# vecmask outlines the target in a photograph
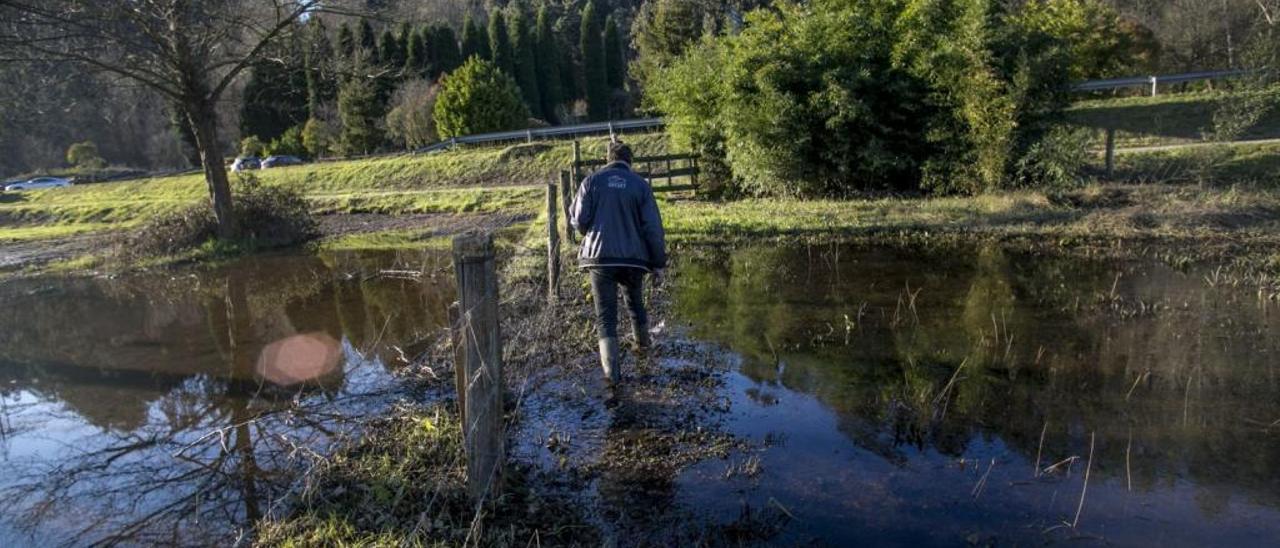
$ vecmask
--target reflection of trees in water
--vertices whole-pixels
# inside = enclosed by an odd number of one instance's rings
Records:
[[[975,436],[993,433],[1033,459],[1046,421],[1050,424],[1044,453],[1067,456],[1087,448],[1089,433],[1096,430],[1098,473],[1122,475],[1131,428],[1133,487],[1146,488],[1193,476],[1200,484],[1242,487],[1267,504],[1280,504],[1280,480],[1270,468],[1280,455],[1280,441],[1244,421],[1250,417],[1265,424],[1280,418],[1275,356],[1280,350],[1280,320],[1260,309],[1250,292],[1208,288],[1199,275],[1179,273],[1153,263],[1114,263],[1050,257],[994,247],[939,250],[843,249],[838,265],[831,249],[757,247],[728,251],[707,251],[707,257],[682,266],[676,295],[679,309],[701,336],[725,342],[745,357],[742,372],[755,379],[815,394],[840,417],[841,427],[854,442],[894,462],[904,462],[909,447],[931,447],[947,455],[961,455]],[[1154,303],[1167,307],[1155,315],[1140,313]],[[908,284],[917,294],[915,311],[909,310]]]
[[[240,526],[270,511],[304,469],[355,426],[350,419],[386,403],[393,385],[345,386],[343,372],[288,390],[263,383],[255,372],[258,355],[266,344],[301,332],[324,332],[349,342],[348,358],[392,354],[385,349],[433,336],[443,322],[447,289],[411,280],[378,278],[378,263],[343,264],[338,277],[318,260],[280,256],[186,277],[133,277],[116,280],[74,280],[53,291],[14,285],[0,286],[6,301],[22,312],[10,321],[0,320],[0,375],[12,394],[27,393],[44,400],[17,422],[28,422],[24,435],[41,436],[39,423],[56,403],[63,421],[101,426],[78,439],[50,437],[65,445],[54,458],[6,459],[7,477],[0,479],[5,515],[18,517],[33,532],[68,531],[72,542],[180,543],[192,539],[228,539]],[[344,317],[366,317],[360,333],[349,333]]]

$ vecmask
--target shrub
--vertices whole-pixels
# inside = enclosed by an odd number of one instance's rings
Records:
[[[1020,156],[1042,139],[1063,106],[1053,39],[1040,33],[1002,31],[986,0],[913,0],[901,2],[846,2],[839,0],[818,0],[807,5],[783,4],[748,14],[746,28],[738,35],[707,38],[649,78],[648,100],[667,117],[674,144],[700,152],[708,169],[724,166],[738,189],[751,194],[811,196],[838,196],[865,190],[979,192],[1008,182]]]
[[[100,156],[97,146],[91,141],[83,141],[85,142],[75,143],[69,147],[66,154],[66,159],[68,163],[77,168],[84,170],[98,170],[103,168],[106,164],[105,160]]]
[[[518,87],[512,78],[498,69],[494,64],[476,57],[471,57],[460,68],[444,77],[432,112],[437,131],[442,138],[523,128],[529,115],[522,101]]]
[[[438,140],[433,111],[439,88],[422,79],[414,79],[406,82],[397,89],[392,98],[392,107],[386,118],[386,122],[389,135],[405,147],[412,149],[428,145]]]
[[[214,243],[221,250],[246,251],[283,247],[300,244],[319,236],[318,227],[310,212],[306,201],[299,192],[281,187],[263,186],[253,174],[241,174],[234,185],[234,207],[241,234],[239,240],[232,242],[216,242],[217,224],[207,204],[198,204],[167,214],[159,216],[145,224],[125,240],[125,253],[134,257],[170,256],[192,251]]]
[[[258,157],[263,155],[266,145],[255,135],[251,135],[241,139],[240,150],[241,157]]]
[[[315,158],[325,157],[331,153],[336,142],[337,131],[326,122],[317,118],[309,118],[303,128],[301,134],[302,143],[309,156]]]
[[[295,126],[288,129],[282,134],[265,147],[265,153],[269,155],[288,155],[304,157],[307,156],[307,149],[304,145],[302,136],[303,126]]]

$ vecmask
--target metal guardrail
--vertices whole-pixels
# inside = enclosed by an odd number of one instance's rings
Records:
[[[1172,84],[1196,81],[1239,77],[1251,73],[1246,70],[1229,70],[1225,71],[1208,71],[1169,75],[1158,75],[1087,81],[1071,85],[1071,91],[1099,91],[1138,87],[1144,87],[1149,88],[1152,96],[1158,95],[1159,84]]]
[[[448,140],[415,150],[414,153],[425,153],[448,149],[459,144],[476,144],[523,140],[530,141],[534,139],[597,134],[640,129],[649,129],[663,127],[664,123],[661,118],[649,118],[547,127],[455,137]]]

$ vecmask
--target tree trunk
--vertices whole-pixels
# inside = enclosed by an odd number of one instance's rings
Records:
[[[238,234],[238,228],[234,213],[231,193],[226,168],[219,150],[217,134],[217,121],[216,110],[211,100],[189,101],[185,108],[195,133],[198,150],[215,217],[218,227],[218,238],[225,240],[234,239]]]

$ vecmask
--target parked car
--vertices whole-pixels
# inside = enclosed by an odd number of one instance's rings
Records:
[[[304,163],[303,160],[295,156],[283,155],[276,155],[274,156],[269,156],[261,162],[261,168],[263,169],[293,165],[298,165]]]
[[[70,179],[54,177],[38,177],[26,181],[10,184],[4,187],[4,191],[18,191],[51,188],[68,187],[72,185],[72,181]]]
[[[231,167],[232,172],[236,172],[258,169],[261,167],[261,162],[259,158],[250,156],[251,157],[242,157],[236,158]]]

